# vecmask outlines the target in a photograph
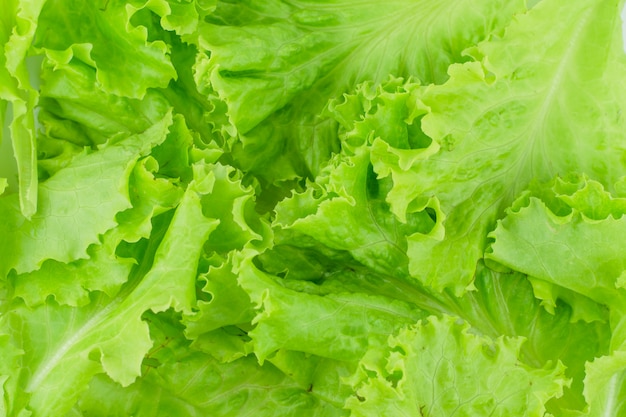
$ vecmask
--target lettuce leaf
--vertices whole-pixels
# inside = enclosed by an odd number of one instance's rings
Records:
[[[230,119],[240,134],[240,140],[234,150],[237,165],[270,182],[288,180],[317,174],[330,154],[338,150],[334,122],[318,117],[329,99],[339,97],[362,81],[383,82],[389,75],[415,77],[424,83],[441,82],[447,78],[446,70],[449,64],[467,60],[462,54],[463,50],[502,28],[523,7],[521,1],[447,1],[441,2],[396,0],[383,4],[375,1],[353,2],[342,0],[328,2],[300,1],[279,2],[229,1],[219,2],[216,10],[198,30],[198,45],[211,53],[203,68],[209,74],[206,80],[226,102]]]
[[[194,284],[201,244],[217,226],[220,221],[203,217],[199,194],[211,192],[205,178],[199,177],[197,183],[192,183],[182,199],[154,255],[151,267],[143,276],[139,276],[141,269],[131,272],[128,285],[113,298],[94,292],[90,304],[77,308],[60,306],[53,300],[32,310],[16,301],[10,312],[3,315],[0,330],[4,334],[11,336],[23,352],[20,360],[22,367],[12,370],[11,376],[20,382],[16,393],[23,392],[11,413],[17,413],[26,406],[39,415],[62,415],[70,410],[80,393],[96,373],[105,372],[122,385],[129,385],[139,375],[141,362],[152,345],[146,326],[141,320],[141,315],[148,309],[157,312],[171,308],[190,311],[194,300]],[[47,334],[46,340],[40,341],[39,334]]]
[[[371,374],[365,381],[356,383],[356,395],[348,400],[347,405],[354,416],[430,415],[541,416],[545,414],[545,402],[552,396],[559,396],[565,380],[560,365],[551,370],[543,369],[527,369],[516,362],[519,351],[521,340],[501,338],[495,341],[485,340],[468,332],[468,326],[449,317],[421,322],[414,327],[404,329],[389,339],[390,352],[386,358],[377,362],[363,362],[362,366]]]
[[[116,214],[130,207],[128,192],[128,180],[134,164],[140,156],[149,153],[151,147],[160,143],[165,139],[171,120],[171,114],[161,121],[142,133],[105,147],[99,152],[86,152],[75,158],[66,168],[39,185],[39,197],[38,212],[30,219],[25,218],[19,209],[15,195],[8,196],[0,201],[0,213],[7,222],[2,225],[3,237],[0,246],[5,255],[0,262],[0,273],[5,275],[13,268],[19,273],[30,272],[39,268],[43,262],[48,259],[66,262],[88,257],[86,250],[89,245],[98,242],[100,235],[116,226],[115,218]],[[75,236],[66,234],[75,229]]]
[[[412,273],[436,288],[453,287],[459,292],[470,283],[475,263],[486,247],[486,236],[503,212],[533,179],[546,181],[557,175],[583,173],[609,187],[623,175],[624,134],[621,117],[626,89],[621,75],[625,67],[619,11],[614,2],[575,2],[564,8],[557,2],[540,2],[536,7],[512,23],[503,36],[479,45],[469,52],[480,61],[450,67],[451,79],[446,84],[427,89],[422,100],[432,111],[423,118],[422,129],[441,147],[438,153],[412,169],[413,176],[421,178],[407,191],[417,199],[436,197],[444,214],[445,237],[416,235],[408,239]],[[457,266],[452,267],[441,259],[448,259]],[[542,48],[535,48],[540,38]]]
[[[626,403],[626,341],[624,216],[626,212],[625,59],[620,0],[453,1],[241,0],[6,0],[0,20],[0,114],[3,123],[0,198],[0,417],[75,416],[459,416],[620,416]]]
[[[37,157],[35,129],[35,108],[39,95],[37,90],[32,86],[29,68],[26,60],[29,55],[30,49],[37,28],[39,15],[46,1],[42,0],[31,2],[26,2],[18,0],[9,0],[3,3],[3,16],[1,22],[0,43],[3,47],[0,53],[0,106],[4,110],[0,111],[3,122],[7,114],[6,110],[8,102],[11,110],[10,137],[17,167],[17,172],[19,180],[19,197],[20,209],[25,217],[30,218],[37,210]]]

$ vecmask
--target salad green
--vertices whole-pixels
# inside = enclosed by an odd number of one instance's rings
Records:
[[[3,122],[0,179],[0,417],[77,416],[377,416],[453,417],[511,416],[626,416],[626,59],[620,15],[625,3],[620,0],[389,0],[2,0],[0,18],[0,113]]]

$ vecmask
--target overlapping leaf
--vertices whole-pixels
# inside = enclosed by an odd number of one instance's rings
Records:
[[[267,180],[286,180],[317,173],[331,153],[338,149],[334,123],[318,118],[327,101],[349,91],[357,84],[367,80],[382,81],[392,74],[398,76],[415,76],[425,83],[444,81],[448,64],[467,60],[461,54],[463,50],[502,28],[514,13],[522,10],[522,3],[517,1],[478,2],[474,1],[437,2],[406,0],[396,0],[384,3],[369,1],[355,3],[343,0],[329,2],[295,1],[242,2],[228,1],[219,2],[216,10],[199,29],[199,45],[210,52],[210,59],[202,68],[210,73],[209,81],[228,104],[228,114],[242,136],[241,144],[234,150],[237,164]]]
[[[402,331],[389,339],[390,350],[387,356],[377,362],[365,362],[361,365],[370,370],[372,376],[356,386],[356,395],[348,400],[347,405],[353,416],[439,415],[444,416],[462,415],[499,416],[543,416],[546,411],[544,405],[549,398],[559,396],[565,381],[561,365],[550,369],[529,369],[517,362],[521,340],[517,339],[499,339],[495,341],[481,338],[468,332],[468,326],[448,317],[443,319],[432,319]]]
[[[88,256],[86,252],[89,245],[99,242],[99,236],[116,226],[115,215],[131,206],[128,195],[128,180],[135,162],[150,151],[152,147],[164,141],[172,119],[170,115],[141,134],[133,135],[120,142],[112,144],[97,152],[86,152],[74,159],[71,165],[57,173],[39,186],[39,205],[37,214],[28,220],[21,214],[16,196],[10,195],[0,198],[0,214],[5,221],[0,225],[0,246],[4,256],[0,260],[0,272],[4,277],[13,268],[19,273],[29,272],[38,269],[45,260],[50,259],[63,262],[69,262]]]
[[[184,0],[33,1],[7,0],[0,19],[0,114],[13,120],[12,136],[21,182],[19,196],[0,178],[0,417],[170,415],[331,416],[386,415],[615,416],[624,411],[626,334],[622,219],[625,211],[624,55],[618,15],[624,1],[574,0],[565,5],[557,0],[523,1],[434,1]],[[28,61],[41,69],[39,86],[29,79]]]
[[[176,74],[168,57],[166,45],[160,41],[149,42],[146,27],[133,20],[135,13],[123,0],[111,0],[103,2],[94,2],[78,0],[69,2],[49,0],[43,9],[34,41],[34,46],[45,50],[46,54],[61,66],[75,59],[95,68],[99,86],[105,92],[131,98],[142,98],[149,87],[165,87]]]
[[[445,228],[445,236],[417,234],[409,237],[410,271],[424,282],[436,288],[453,287],[458,294],[469,284],[477,261],[485,248],[486,236],[506,208],[533,178],[546,181],[558,174],[581,172],[608,186],[626,173],[622,164],[626,140],[622,127],[626,93],[623,74],[626,67],[621,41],[621,27],[617,2],[574,2],[566,7],[557,2],[542,2],[510,25],[503,36],[481,44],[470,53],[481,61],[450,66],[450,79],[445,85],[428,88],[422,100],[431,110],[422,121],[423,130],[441,147],[437,154],[411,168],[415,179],[410,186],[404,186],[404,191],[418,199],[436,197],[445,216],[440,222]]]
[[[209,415],[265,416],[326,417],[348,415],[345,411],[310,392],[307,386],[301,385],[270,364],[259,366],[254,358],[247,357],[228,363],[221,363],[212,356],[195,350],[180,341],[180,329],[169,329],[156,318],[151,319],[151,333],[155,341],[155,347],[144,362],[143,376],[127,388],[123,388],[105,376],[98,376],[92,382],[88,391],[83,395],[70,415],[111,417],[116,416],[164,416],[179,415],[203,417]],[[155,391],[161,392],[157,399],[153,395]]]
[[[11,344],[24,351],[20,359],[21,367],[12,370],[5,376],[18,383],[13,392],[5,393],[5,397],[13,397],[17,402],[9,413],[17,414],[24,406],[42,416],[57,416],[69,411],[80,393],[96,373],[104,371],[116,381],[124,385],[131,384],[139,374],[142,359],[152,345],[146,326],[140,319],[145,310],[163,311],[171,307],[177,310],[190,311],[193,305],[197,266],[203,243],[218,224],[219,220],[204,218],[199,194],[209,193],[211,182],[199,177],[198,182],[188,189],[175,214],[155,254],[150,270],[143,276],[132,276],[129,284],[114,298],[92,292],[91,303],[81,308],[63,307],[52,301],[31,310],[17,301],[11,311],[3,315],[1,332],[11,338]]]
[[[626,269],[624,250],[622,246],[625,220],[623,216],[626,206],[624,198],[614,198],[597,182],[589,180],[573,186],[581,188],[569,195],[555,195],[567,209],[564,213],[555,213],[538,197],[524,198],[525,205],[511,212],[500,223],[492,235],[494,241],[488,254],[489,258],[536,278],[568,289],[621,312],[624,304],[623,274]]]
[[[3,12],[0,18],[0,44],[2,48],[0,55],[0,114],[3,124],[7,115],[6,111],[7,101],[11,106],[12,119],[10,125],[12,146],[18,171],[20,207],[25,217],[31,217],[37,209],[37,156],[34,112],[39,94],[31,84],[27,62],[31,46],[38,24],[38,17],[47,0],[28,2],[16,0],[7,0],[2,3]]]

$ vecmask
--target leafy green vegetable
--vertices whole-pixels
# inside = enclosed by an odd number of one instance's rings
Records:
[[[382,408],[384,416],[401,415],[485,415],[498,416],[521,415],[544,415],[544,402],[552,396],[559,395],[563,385],[561,369],[557,368],[549,372],[539,369],[529,370],[519,366],[517,359],[522,341],[518,339],[499,339],[495,342],[482,340],[477,336],[467,333],[467,325],[456,322],[453,318],[445,317],[418,324],[416,328],[406,328],[389,339],[390,353],[382,363],[361,363],[364,368],[373,368],[375,375],[359,386],[356,397],[350,398],[347,404],[355,416],[379,415]]]
[[[604,0],[475,1],[221,0],[5,0],[0,18],[0,115],[3,123],[2,174],[0,183],[0,416],[412,416],[618,416],[626,412],[626,139],[626,63],[620,14],[625,2]]]

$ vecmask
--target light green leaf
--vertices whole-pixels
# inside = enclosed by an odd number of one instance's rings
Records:
[[[569,2],[566,8],[560,1],[545,0],[541,2],[526,14],[513,21],[502,36],[481,44],[470,52],[480,61],[449,67],[450,79],[445,85],[427,88],[421,100],[431,111],[422,119],[422,128],[440,147],[439,152],[411,168],[415,179],[407,190],[419,202],[436,197],[446,219],[438,218],[446,234],[416,234],[408,238],[411,273],[436,289],[453,288],[456,293],[462,293],[471,282],[476,263],[485,248],[487,233],[495,227],[495,222],[532,179],[546,181],[558,174],[583,173],[605,185],[611,185],[626,172],[623,165],[626,136],[623,119],[626,102],[625,56],[622,46],[622,33],[617,2],[580,0]]]
[[[76,261],[68,264],[51,260],[44,262],[41,268],[35,271],[19,275],[11,279],[13,287],[13,296],[22,298],[29,307],[44,304],[48,296],[52,295],[58,304],[74,306],[86,305],[90,302],[89,291],[97,290],[102,291],[112,297],[127,280],[132,267],[136,263],[131,259],[123,259],[116,257],[114,253],[110,253],[110,248],[106,246],[94,245],[87,249],[88,258]],[[107,234],[105,241],[112,240]]]
[[[525,340],[520,347],[518,359],[525,364],[539,369],[551,363],[562,362],[565,366],[565,375],[571,380],[571,384],[564,388],[563,397],[548,402],[548,410],[559,416],[563,410],[583,410],[586,406],[583,390],[583,381],[585,377],[585,363],[608,353],[611,335],[608,310],[590,300],[584,307],[591,308],[596,315],[593,322],[589,323],[580,321],[578,317],[581,307],[579,299],[570,297],[555,300],[555,304],[550,312],[545,309],[542,302],[534,297],[535,288],[523,274],[514,272],[497,273],[479,264],[476,274],[475,291],[469,291],[460,299],[450,298],[445,305],[455,306],[449,310],[470,324],[473,331],[494,339],[501,336],[520,337]],[[567,304],[575,300],[578,304]]]
[[[327,111],[328,115],[341,124],[342,149],[348,153],[355,152],[355,148],[364,145],[370,146],[370,157],[373,170],[379,179],[391,176],[394,186],[388,191],[385,199],[389,205],[389,210],[397,216],[402,223],[407,223],[407,215],[425,209],[414,202],[410,191],[416,175],[410,170],[414,165],[431,156],[439,150],[439,146],[421,131],[419,121],[429,110],[420,101],[422,91],[418,84],[394,78],[378,85],[367,83],[359,85],[353,95],[346,95],[340,100],[330,102]]]
[[[294,351],[280,350],[267,361],[278,368],[314,396],[334,405],[338,409],[344,409],[343,415],[350,414],[344,407],[345,400],[353,394],[353,389],[345,381],[355,372],[358,362],[358,358],[348,361],[340,361]]]
[[[84,62],[74,59],[62,65],[51,59],[45,59],[43,63],[39,121],[45,130],[42,141],[46,149],[58,141],[62,141],[77,145],[79,150],[86,146],[95,147],[107,142],[112,138],[121,138],[144,131],[164,117],[172,107],[163,96],[154,90],[148,90],[141,99],[131,98],[110,93],[101,88],[95,69]],[[45,160],[55,156],[54,152],[50,155],[45,155]]]
[[[196,339],[202,334],[226,326],[250,323],[254,317],[255,313],[249,295],[239,285],[236,272],[233,271],[232,258],[235,253],[231,253],[228,260],[218,267],[211,267],[208,273],[199,279],[205,282],[202,292],[208,295],[209,301],[199,300],[194,314],[184,318],[183,322],[186,327],[186,336],[192,339]]]
[[[77,0],[66,1],[49,0],[42,11],[33,45],[44,50],[49,58],[61,67],[75,59],[95,68],[98,85],[102,91],[124,97],[135,98],[142,98],[149,87],[166,87],[171,79],[177,76],[167,55],[167,46],[161,41],[149,41],[146,27],[133,20],[134,11],[124,0],[111,0],[100,2]]]
[[[209,58],[191,43],[186,43],[174,36],[169,36],[169,41],[172,49],[171,58],[178,75],[177,79],[169,84],[168,88],[160,90],[174,108],[177,113],[184,115],[186,123],[191,129],[199,134],[201,141],[195,140],[196,145],[201,148],[213,142],[219,144],[225,152],[230,149],[231,142],[235,140],[236,130],[229,121],[227,113],[227,106],[217,95],[212,86],[203,81],[208,76],[202,68],[203,63]]]
[[[191,165],[196,162],[191,155],[194,147],[194,136],[187,126],[185,118],[180,115],[176,115],[170,129],[170,133],[165,141],[154,148],[149,155],[157,161],[155,173],[160,177],[164,177],[176,183],[188,184],[193,178],[193,170]],[[157,197],[161,192],[155,194]],[[141,191],[141,186],[137,188]],[[153,193],[146,192],[148,195]]]
[[[10,336],[14,344],[24,350],[21,367],[14,370],[9,377],[18,379],[19,385],[13,395],[22,402],[15,405],[14,413],[25,407],[42,416],[59,416],[70,410],[80,393],[95,374],[104,371],[114,380],[125,386],[131,384],[140,373],[141,361],[152,345],[146,324],[140,318],[147,309],[157,312],[172,308],[176,310],[190,312],[195,299],[195,281],[202,245],[220,221],[203,217],[200,195],[210,191],[210,183],[199,175],[186,192],[154,256],[151,267],[145,276],[139,276],[141,268],[131,278],[130,282],[112,299],[101,294],[92,293],[92,302],[81,308],[58,306],[53,300],[32,310],[16,302],[10,312],[2,316],[1,331]]]
[[[216,0],[193,0],[189,1],[167,0],[148,0],[139,7],[133,5],[132,10],[148,10],[156,14],[161,17],[160,22],[163,29],[170,31],[175,31],[178,35],[185,36],[185,35],[192,36],[196,33],[198,25],[202,18],[215,9]]]
[[[38,92],[33,88],[29,74],[32,70],[27,65],[27,57],[31,51],[31,46],[38,24],[38,17],[47,0],[39,0],[26,2],[17,0],[5,0],[2,4],[2,17],[0,17],[0,74],[0,99],[11,104],[12,120],[10,124],[11,139],[18,170],[19,184],[19,197],[20,209],[25,217],[29,218],[37,211],[37,149],[36,145],[34,109],[38,100]],[[6,102],[0,115],[4,126]]]
[[[208,354],[217,360],[222,363],[228,363],[247,356],[253,352],[249,343],[250,340],[245,329],[249,329],[250,324],[245,322],[242,328],[235,326],[225,326],[215,330],[205,332],[198,336],[190,334],[194,339],[191,345],[192,348]]]
[[[116,218],[118,225],[116,229],[111,232],[117,240],[110,246],[115,247],[119,241],[135,242],[142,238],[149,238],[152,227],[151,219],[156,216],[168,210],[175,208],[179,203],[184,192],[183,188],[176,185],[170,180],[161,176],[161,170],[158,163],[151,155],[137,162],[129,179],[129,191],[132,207],[118,214]]]
[[[446,79],[446,69],[450,63],[464,60],[461,53],[466,47],[486,38],[493,30],[509,22],[506,18],[523,8],[519,2],[501,2],[497,5],[485,2],[440,3],[435,5],[425,1],[395,0],[382,6],[379,2],[367,1],[356,5],[344,0],[336,0],[322,4],[309,1],[279,3],[272,1],[262,4],[246,1],[244,8],[226,0],[218,5],[217,11],[201,29],[201,38],[212,52],[211,62],[216,72],[212,78],[219,92],[227,97],[229,112],[239,130],[245,133],[298,96],[310,91],[325,92],[324,96],[312,98],[319,100],[317,114],[330,98],[337,97],[346,90],[365,80],[383,81],[389,74],[414,76],[425,82],[440,82]],[[236,53],[253,37],[255,44],[246,54]],[[430,51],[424,45],[432,45]]]
[[[272,232],[266,216],[260,216],[256,210],[254,198],[254,188],[242,184],[242,173],[233,167],[219,163],[205,166],[210,171],[214,179],[213,191],[203,197],[203,211],[207,217],[220,219],[220,223],[214,234],[210,237],[207,246],[207,251],[214,251],[218,253],[227,253],[233,250],[241,250],[248,248],[261,251],[271,244],[269,240]]]
[[[130,415],[138,417],[168,417],[176,415],[195,417],[236,415],[241,416],[273,417],[278,415],[288,417],[322,417],[345,416],[346,412],[307,392],[307,388],[295,383],[270,364],[259,366],[251,356],[226,364],[221,364],[207,354],[192,353],[176,362],[163,364],[127,388],[123,388],[104,376],[98,376],[91,382],[89,391],[80,400],[75,409],[80,415],[96,417],[124,417]],[[153,396],[154,392],[159,392],[158,399]]]
[[[623,350],[614,351],[611,355],[595,359],[593,362],[587,364],[587,376],[585,380],[585,393],[589,406],[588,411],[585,416],[595,417],[618,416],[623,414],[626,410],[626,403],[624,400],[626,396],[626,352]]]
[[[323,296],[285,288],[278,279],[258,269],[249,258],[244,258],[238,268],[239,283],[248,293],[251,300],[259,310],[252,323],[256,326],[249,333],[255,353],[261,362],[278,349],[286,349],[318,355],[327,358],[346,361],[355,360],[365,354],[369,346],[379,344],[401,325],[413,322],[423,316],[422,311],[407,303],[378,296],[359,293],[345,292],[330,293]]]
[[[318,117],[329,99],[337,98],[365,80],[381,82],[391,74],[405,77],[414,76],[426,83],[444,81],[447,77],[446,70],[449,64],[468,60],[462,54],[463,50],[499,30],[510,21],[513,14],[523,9],[522,1],[460,1],[394,0],[383,3],[369,0],[356,3],[344,0],[320,2],[307,0],[296,1],[235,2],[231,0],[218,2],[216,12],[206,18],[207,23],[200,26],[198,44],[211,53],[204,71],[210,72],[209,82],[226,102],[231,120],[241,134],[241,143],[233,150],[237,164],[246,171],[251,171],[270,182],[317,174],[332,152],[337,152],[336,124]]]
[[[623,311],[626,293],[620,285],[622,273],[626,270],[625,246],[623,237],[626,232],[626,219],[622,213],[618,218],[608,215],[623,206],[623,199],[613,200],[616,207],[612,207],[609,197],[597,182],[589,181],[586,186],[572,195],[559,197],[561,201],[571,204],[569,214],[558,215],[551,211],[542,201],[535,197],[530,197],[526,206],[511,212],[499,223],[497,228],[491,235],[494,239],[487,257],[515,270],[525,273],[533,277],[568,289],[602,304]],[[607,204],[595,204],[601,198],[606,199]],[[585,213],[598,217],[594,219],[587,217]],[[599,218],[599,212],[608,217]]]
[[[68,263],[52,260],[45,261],[40,269],[14,277],[12,281],[14,296],[21,297],[28,306],[43,304],[49,295],[53,295],[57,303],[75,306],[87,304],[89,300],[89,291],[103,291],[113,298],[120,286],[125,283],[132,267],[137,261],[119,256],[115,253],[121,241],[135,242],[142,238],[148,239],[152,230],[152,218],[177,206],[184,191],[163,178],[155,178],[150,170],[156,171],[155,160],[148,156],[136,164],[130,179],[129,190],[133,207],[117,214],[118,226],[104,234],[101,239],[102,244],[94,244],[87,249],[88,258]]]
[[[389,181],[377,179],[370,163],[369,147],[362,146],[355,149],[353,155],[340,154],[335,156],[314,182],[303,192],[281,201],[276,208],[276,225],[284,229],[312,237],[322,244],[332,249],[348,251],[359,262],[372,268],[377,271],[404,278],[408,275],[408,264],[406,236],[418,232],[426,233],[435,225],[428,211],[422,210],[405,217],[405,223],[400,222],[389,210],[388,204],[385,200],[389,187]]]
[[[330,404],[325,398],[310,390],[308,385],[295,381],[271,364],[259,365],[253,357],[244,357],[228,363],[220,363],[210,354],[196,351],[182,335],[182,330],[176,316],[167,313],[158,315],[147,314],[146,319],[150,324],[150,334],[154,341],[154,347],[144,358],[142,377],[128,387],[123,387],[103,375],[96,376],[91,382],[88,390],[82,395],[73,411],[82,416],[123,417],[130,415],[150,417],[157,416],[224,416],[228,415],[247,416],[262,416],[325,417],[346,415],[345,410],[341,410],[342,403]]]
[[[325,297],[333,297],[338,293],[352,293],[386,297],[391,300],[401,300],[431,314],[459,317],[472,326],[472,332],[495,339],[503,335],[524,338],[525,342],[521,344],[518,360],[528,365],[539,368],[561,360],[566,367],[566,376],[572,379],[571,387],[565,388],[563,397],[549,402],[549,410],[582,410],[586,405],[583,395],[583,380],[585,376],[585,362],[608,353],[611,334],[608,311],[591,300],[587,301],[594,305],[595,321],[591,323],[580,322],[576,315],[581,305],[571,306],[558,299],[550,314],[543,306],[540,300],[535,299],[532,285],[522,273],[504,273],[495,272],[480,264],[475,273],[475,289],[458,298],[449,292],[439,293],[390,275],[374,271],[358,263],[344,253],[337,253],[312,242],[294,240],[289,242],[292,246],[279,245],[258,257],[256,263],[265,271],[285,277],[277,282],[290,290]],[[298,324],[293,322],[293,333],[297,333]]]
[[[66,262],[88,257],[86,251],[89,245],[99,242],[99,236],[117,225],[115,218],[116,214],[130,207],[128,192],[128,178],[137,159],[150,151],[151,147],[160,143],[165,139],[172,115],[168,116],[144,132],[116,143],[111,144],[96,152],[84,152],[80,157],[76,157],[69,166],[57,173],[39,186],[39,210],[30,220],[23,217],[19,209],[17,199],[10,195],[0,198],[0,215],[4,220],[0,226],[0,251],[4,254],[0,261],[0,276],[4,276],[13,268],[18,274],[38,269],[45,260],[49,259]]]
[[[20,366],[20,359],[24,351],[16,347],[10,337],[2,334],[0,337],[0,351],[2,354],[2,361],[0,361],[0,393],[2,394],[0,400],[0,416],[10,416],[9,411],[14,409],[14,404],[18,403],[23,400],[14,395],[17,390],[18,379],[11,376]]]
[[[559,365],[544,369],[535,369],[521,364],[518,359],[522,339],[500,338],[494,340],[470,334],[468,325],[449,317],[440,319],[432,318],[402,330],[389,338],[389,353],[375,361],[363,361],[360,365],[371,376],[355,386],[356,394],[347,401],[346,405],[351,411],[351,416],[395,416],[402,415],[421,416],[452,416],[456,415],[481,416],[544,416],[546,402],[550,399],[559,396],[567,382],[563,374],[563,367]]]

